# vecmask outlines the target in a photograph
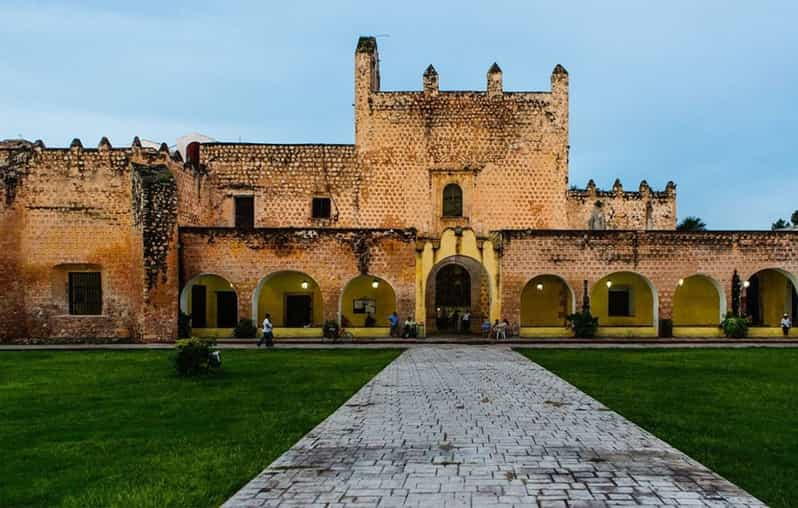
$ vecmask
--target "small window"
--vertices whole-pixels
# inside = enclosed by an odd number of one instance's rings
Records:
[[[443,217],[460,217],[463,215],[462,206],[462,191],[459,185],[455,184],[449,184],[444,188],[443,195]]]
[[[254,229],[254,198],[251,196],[237,196],[235,199],[235,227],[239,229]]]
[[[100,272],[69,272],[69,314],[76,315],[100,315],[102,312],[102,304],[101,281]]]
[[[326,197],[314,197],[312,201],[312,217],[315,219],[326,219],[330,218],[331,214],[331,199]]]
[[[610,288],[608,294],[608,316],[615,317],[629,317],[633,315],[631,301],[631,292],[629,288],[620,288]]]

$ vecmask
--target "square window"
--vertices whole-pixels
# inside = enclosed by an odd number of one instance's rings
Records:
[[[102,312],[102,297],[100,272],[70,272],[68,281],[69,285],[69,314],[76,315],[100,315]]]
[[[631,292],[629,288],[620,288],[610,288],[608,294],[608,316],[615,317],[628,317],[632,316],[631,296]]]
[[[331,199],[327,197],[314,197],[312,201],[312,217],[315,219],[326,219],[330,218],[331,214]]]
[[[235,227],[239,229],[254,229],[254,197],[250,196],[237,196],[235,199]]]

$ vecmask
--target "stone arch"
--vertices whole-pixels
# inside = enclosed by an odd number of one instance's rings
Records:
[[[714,278],[706,274],[696,273],[679,281],[673,295],[672,304],[672,318],[673,326],[717,326],[726,314],[726,296],[721,284]]]
[[[793,273],[778,267],[765,267],[751,274],[744,280],[749,284],[744,290],[744,302],[742,306],[743,313],[749,317],[753,326],[778,327],[782,316],[785,312],[795,320],[798,310],[798,277]]]
[[[305,272],[293,270],[281,270],[270,274],[262,278],[258,283],[252,295],[252,316],[258,327],[267,313],[271,314],[273,326],[283,328],[300,328],[319,327],[323,326],[324,316],[323,299],[321,289],[317,282]]]
[[[389,327],[388,317],[397,309],[395,290],[392,285],[385,279],[371,275],[363,274],[351,279],[342,289],[339,301],[339,311],[342,323],[349,327],[364,327],[366,323],[366,317],[369,313],[369,302],[373,300],[374,308],[372,316],[375,320],[374,327]],[[367,302],[361,309],[356,308],[355,304],[361,302]]]
[[[438,326],[441,312],[448,312],[443,307],[436,306],[436,294],[438,282],[438,274],[442,269],[455,265],[460,267],[467,272],[470,284],[470,292],[471,332],[478,332],[480,323],[485,319],[490,319],[490,306],[492,297],[488,272],[480,262],[472,257],[461,255],[454,255],[443,259],[433,266],[427,277],[425,294],[426,320],[426,328],[432,333],[438,332]],[[461,312],[463,309],[453,309]]]
[[[543,327],[566,326],[566,315],[575,312],[576,304],[574,291],[562,276],[554,274],[541,274],[530,279],[524,287],[521,294],[520,317],[520,327]]]
[[[659,316],[659,303],[657,289],[648,278],[636,272],[628,271],[617,271],[604,276],[592,286],[590,297],[592,314],[599,318],[599,327],[652,327],[657,328]],[[610,293],[621,293],[626,289],[629,315],[610,315]],[[616,301],[623,301],[620,297]]]
[[[184,313],[190,315],[193,329],[223,329],[234,328],[238,320],[238,292],[233,283],[223,276],[213,273],[201,273],[188,281],[180,293],[180,310]],[[204,297],[204,305],[198,299]],[[204,307],[204,314],[198,307]]]

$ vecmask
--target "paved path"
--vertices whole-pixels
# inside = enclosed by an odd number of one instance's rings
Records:
[[[230,499],[224,507],[303,506],[434,506],[538,506],[564,507],[630,505],[765,506],[749,495],[549,372],[506,348],[473,346],[437,345],[409,349],[364,387],[358,393]]]

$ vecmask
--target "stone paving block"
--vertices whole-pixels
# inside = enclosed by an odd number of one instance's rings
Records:
[[[541,367],[506,348],[457,345],[433,345],[410,348],[330,416],[225,503],[226,508],[279,506],[376,507],[404,506],[465,507],[533,506],[537,507],[664,506],[763,507],[763,503]]]

